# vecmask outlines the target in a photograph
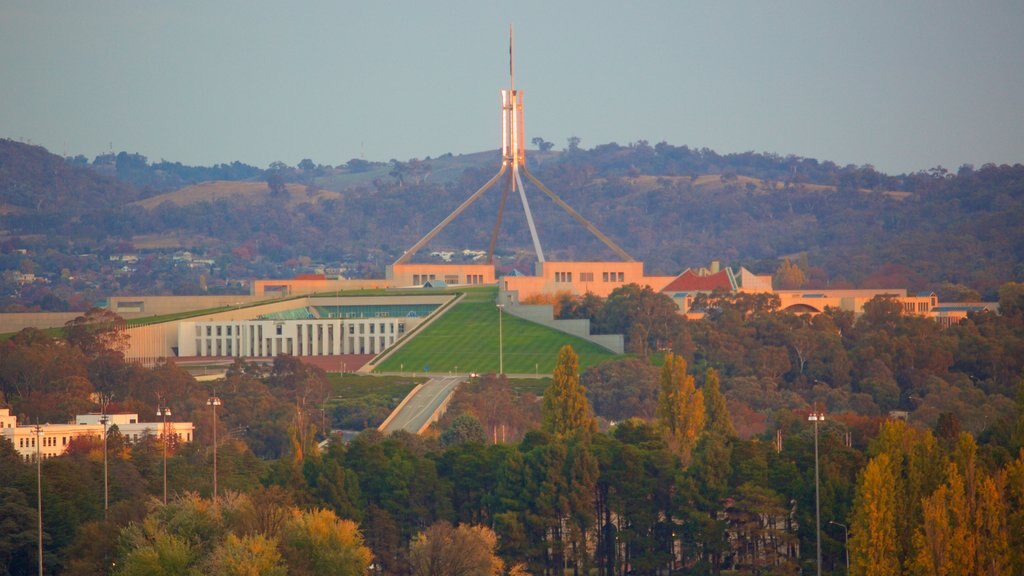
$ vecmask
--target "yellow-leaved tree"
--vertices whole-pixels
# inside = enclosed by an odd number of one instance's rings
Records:
[[[687,464],[692,451],[704,426],[705,418],[705,407],[703,393],[695,388],[694,377],[688,374],[686,361],[682,357],[669,353],[662,368],[657,408],[658,419],[667,437],[668,442]]]

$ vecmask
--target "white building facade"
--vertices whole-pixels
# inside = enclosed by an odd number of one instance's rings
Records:
[[[245,320],[225,321],[183,321],[179,323],[178,344],[178,355],[184,357],[272,357],[282,354],[297,356],[331,356],[347,354],[379,354],[394,345],[397,340],[422,321],[420,317],[372,317],[362,318]]]

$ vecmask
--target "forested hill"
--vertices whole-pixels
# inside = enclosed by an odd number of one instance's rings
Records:
[[[656,274],[672,274],[714,259],[761,273],[774,273],[782,256],[803,257],[808,287],[879,286],[938,291],[945,297],[971,293],[993,297],[1000,283],[1024,280],[1024,166],[991,165],[890,176],[866,166],[843,166],[807,158],[755,153],[729,154],[666,144],[600,145],[588,150],[571,141],[567,151],[528,151],[530,171]],[[239,163],[202,168],[166,162],[150,163],[139,154],[108,154],[90,162],[82,157],[64,160],[39,148],[4,140],[0,142],[0,190],[3,270],[24,267],[26,251],[37,274],[59,280],[63,269],[80,266],[89,259],[62,260],[52,255],[72,252],[108,256],[132,251],[158,260],[162,250],[185,250],[216,263],[208,269],[176,270],[173,282],[157,269],[123,271],[116,282],[96,285],[107,291],[166,292],[227,285],[229,281],[256,276],[289,276],[323,267],[344,266],[348,275],[377,275],[498,171],[498,152],[376,163],[355,159],[334,167],[304,160],[294,167],[279,162],[264,171]],[[527,181],[531,205],[546,254],[550,260],[615,257]],[[487,248],[501,193],[498,186],[456,220],[416,257],[427,260],[431,251]],[[529,270],[530,239],[519,201],[508,202],[499,244],[500,268]]]
[[[50,153],[43,147],[23,144],[7,139],[0,139],[0,213],[46,214],[50,213],[73,214],[87,213],[97,209],[125,203],[137,199],[139,194],[134,186],[97,173],[93,171],[76,168],[60,157]]]

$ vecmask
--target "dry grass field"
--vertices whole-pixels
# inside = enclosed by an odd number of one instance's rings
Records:
[[[152,209],[167,201],[180,206],[184,206],[202,202],[237,199],[249,203],[261,203],[269,199],[270,191],[265,182],[237,181],[209,181],[155,196],[133,203],[147,209]],[[299,184],[288,184],[287,188],[290,195],[288,205],[296,205],[304,203],[315,203],[329,199],[337,199],[341,197],[341,193],[325,190],[312,188]]]

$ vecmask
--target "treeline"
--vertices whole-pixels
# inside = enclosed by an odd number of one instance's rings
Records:
[[[162,507],[162,444],[152,438],[128,445],[113,428],[108,439],[111,506],[104,520],[102,442],[75,441],[66,456],[45,461],[42,467],[46,564],[50,573],[85,574],[183,573],[257,566],[270,573],[425,574],[444,559],[474,557],[475,574],[647,574],[790,573],[815,569],[815,432],[804,409],[773,411],[777,433],[750,438],[740,431],[746,414],[731,414],[714,368],[696,374],[682,356],[668,354],[660,367],[637,369],[654,375],[645,418],[612,416],[620,406],[586,400],[596,373],[579,374],[573,350],[562,349],[550,386],[532,408],[521,411],[486,402],[491,397],[511,399],[508,381],[490,374],[458,395],[442,431],[425,437],[364,431],[349,444],[334,442],[325,450],[316,449],[323,374],[282,356],[267,373],[239,363],[219,385],[219,506],[212,506],[212,457],[207,390],[170,364],[149,372],[147,385],[132,389],[132,370],[118,362],[115,318],[95,315],[70,326],[69,340],[57,346],[83,358],[88,370],[75,379],[80,396],[94,379],[99,388],[148,399],[124,407],[162,402],[198,424],[196,443],[172,447],[167,476],[173,503]],[[1024,382],[1020,383],[1015,413],[992,425],[1009,433],[961,433],[956,414],[944,414],[933,430],[875,417],[828,411],[819,433],[823,569],[844,574],[847,539],[835,522],[850,528],[849,550],[854,574],[887,574],[886,567],[901,566],[910,574],[927,574],[959,563],[992,574],[1016,574],[1024,567]],[[35,470],[5,442],[0,443],[0,510],[19,527],[1,534],[0,558],[10,573],[30,572],[35,563]],[[49,385],[53,402],[61,397],[50,382],[72,379],[51,373],[22,388],[9,388],[17,400]],[[31,349],[25,332],[5,352]],[[617,423],[605,432],[596,415]],[[507,429],[516,437],[493,443]],[[18,412],[43,409],[22,404]]]
[[[1024,166],[962,166],[954,173],[941,168],[898,176],[882,175],[869,166],[842,166],[806,158],[753,153],[719,154],[710,150],[640,142],[625,146],[610,144],[531,155],[531,170],[631,254],[645,261],[650,274],[671,274],[716,260],[770,275],[782,257],[804,254],[811,267],[804,287],[885,287],[973,295],[993,300],[1001,283],[1024,280],[1020,256],[1024,247]],[[211,286],[258,275],[282,277],[312,270],[311,264],[346,265],[350,275],[376,276],[493,175],[498,159],[445,156],[428,161],[393,162],[388,166],[356,160],[335,168],[304,160],[294,167],[276,163],[265,171],[236,162],[207,168],[148,162],[143,155],[123,153],[68,162],[41,149],[5,140],[0,147],[0,203],[9,205],[0,218],[8,234],[0,245],[4,268],[17,269],[26,259],[17,251],[29,249],[36,274],[47,278],[64,303],[83,290],[64,278],[115,276],[89,257],[133,251],[132,239],[141,234],[194,239],[194,251],[219,263],[205,275]],[[340,199],[321,202],[279,194],[258,205],[224,199],[182,206],[166,203],[150,211],[127,204],[161,189],[213,178],[266,180],[269,189],[284,190],[287,182],[344,192]],[[544,197],[534,198],[536,222],[550,259],[596,259],[614,257],[595,239]],[[457,250],[487,246],[491,227],[472,224],[493,221],[501,194],[485,195],[434,240],[432,247]],[[533,261],[516,247],[531,245],[521,208],[511,203],[498,242],[501,270],[528,271]],[[123,291],[171,293],[176,271],[139,268],[106,284]],[[42,303],[42,295],[16,295],[19,303],[29,298]]]
[[[579,299],[565,294],[555,304],[558,318],[589,318],[595,332],[625,334],[627,351],[644,357],[666,349],[685,358],[699,375],[711,367],[720,372],[733,414],[739,414],[745,436],[761,434],[773,427],[772,414],[778,410],[804,410],[816,404],[832,412],[850,412],[872,417],[884,416],[895,410],[907,412],[913,420],[934,427],[943,413],[954,414],[967,431],[1001,435],[1005,445],[1007,418],[1013,415],[1018,379],[1024,372],[1024,283],[1006,283],[999,289],[999,313],[973,313],[958,324],[945,329],[933,319],[905,314],[898,302],[881,296],[865,304],[863,315],[831,309],[814,316],[781,312],[777,295],[715,292],[698,296],[693,307],[707,311],[704,319],[692,322],[678,315],[670,297],[636,285],[622,286],[604,299],[589,294]],[[609,406],[609,419],[653,414],[652,374],[631,360],[608,364],[584,376],[594,402]],[[630,413],[614,409],[619,404],[630,407]]]

